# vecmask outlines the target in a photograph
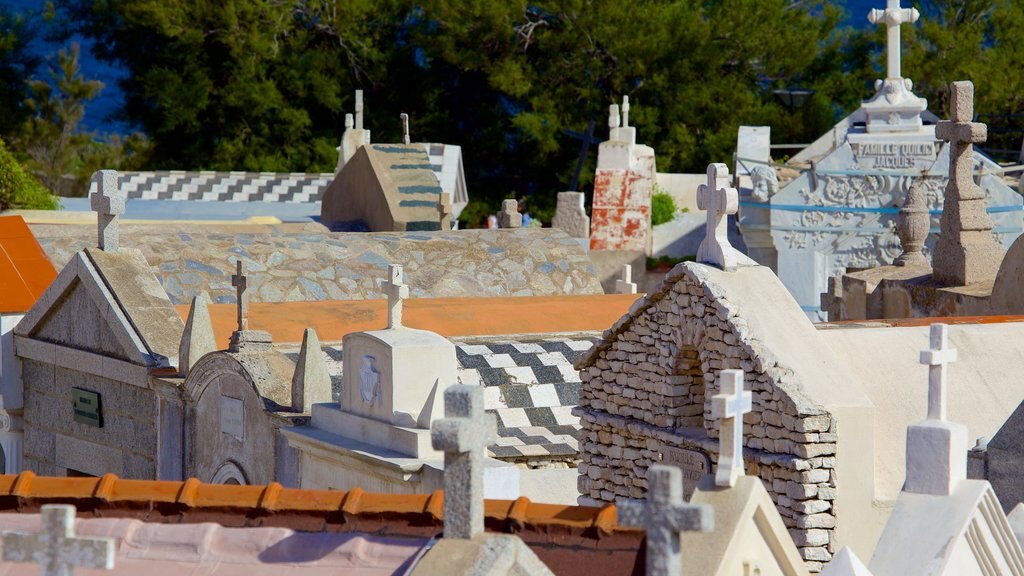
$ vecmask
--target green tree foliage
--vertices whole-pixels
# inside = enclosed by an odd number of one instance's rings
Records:
[[[58,201],[40,183],[27,173],[24,169],[7,149],[2,139],[0,139],[0,211],[11,209],[30,209],[53,210],[58,208]]]
[[[79,68],[79,48],[76,43],[68,49],[59,51],[56,56],[56,67],[49,68],[49,80],[32,79],[28,83],[32,94],[26,103],[32,115],[22,131],[21,138],[24,148],[30,159],[29,165],[48,189],[57,192],[62,191],[64,177],[79,172],[77,186],[73,182],[70,187],[82,189],[84,177],[79,170],[84,155],[91,146],[91,136],[78,132],[78,126],[84,116],[86,102],[96,97],[103,88],[102,82],[82,78]]]
[[[27,81],[41,62],[29,49],[29,45],[35,36],[35,31],[26,16],[15,12],[0,4],[0,109],[4,111],[0,116],[0,136],[8,138],[18,130],[28,115],[24,102],[28,95]]]
[[[652,195],[651,208],[651,218],[652,224],[656,226],[671,221],[675,216],[677,209],[675,202],[672,196],[665,192],[657,191]]]

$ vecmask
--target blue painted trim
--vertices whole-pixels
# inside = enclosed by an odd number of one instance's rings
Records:
[[[433,170],[433,166],[430,164],[394,164],[389,167],[395,170],[411,170],[418,169]]]
[[[437,201],[419,200],[402,200],[399,202],[399,206],[404,207],[437,207]]]
[[[409,185],[405,186],[398,186],[397,188],[400,194],[439,194],[443,191],[439,186],[429,185]]]

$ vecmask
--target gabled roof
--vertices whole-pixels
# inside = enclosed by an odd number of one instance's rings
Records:
[[[28,311],[58,274],[21,216],[0,216],[0,313],[19,313]]]
[[[807,569],[774,503],[758,477],[741,476],[734,487],[724,488],[715,486],[713,476],[705,476],[689,503],[710,505],[714,511],[714,530],[710,532],[683,532],[681,542],[681,551],[685,559],[683,574],[695,576],[724,576],[741,573],[744,561],[755,561],[763,574],[807,575]],[[765,565],[769,561],[774,561],[774,566]]]
[[[140,251],[124,248],[115,253],[92,249],[86,249],[77,254],[64,268],[18,325],[16,332],[19,336],[32,337],[59,309],[66,296],[77,290],[84,290],[93,304],[99,311],[130,361],[145,366],[172,366],[176,364],[179,345],[184,326]]]
[[[964,576],[972,574],[1024,574],[1024,554],[989,483],[982,480],[961,480],[951,495],[936,495],[901,492],[876,548],[869,566],[872,573],[881,575],[898,574],[913,574],[921,576]]]

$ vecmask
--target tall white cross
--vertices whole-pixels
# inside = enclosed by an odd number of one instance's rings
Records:
[[[359,130],[363,130],[363,112],[364,108],[363,101],[363,90],[355,90],[355,129]]]
[[[125,196],[120,193],[118,172],[112,170],[101,170],[93,173],[92,180],[96,186],[96,190],[90,197],[91,208],[97,213],[98,231],[98,246],[102,251],[115,252],[119,250],[119,217],[125,210],[126,201]]]
[[[391,264],[388,268],[388,279],[384,285],[389,302],[388,325],[388,329],[398,328],[402,328],[403,299],[407,298],[409,294],[409,290],[408,286],[404,284],[402,279],[403,273],[403,268],[401,265]]]
[[[629,110],[630,112],[629,95],[623,95],[623,102],[621,107],[622,117],[622,127],[629,127]]]
[[[407,145],[411,143],[409,125],[409,115],[403,112],[400,115],[402,125],[403,137],[403,144]]]
[[[714,528],[713,509],[708,505],[693,505],[684,503],[682,495],[683,482],[681,468],[656,464],[650,467],[647,473],[648,486],[647,500],[623,500],[616,503],[619,525],[645,528],[646,534],[646,576],[676,576],[683,573],[680,546],[680,533],[686,531],[711,532]]]
[[[231,276],[231,280],[232,286],[236,288],[237,328],[239,332],[247,330],[247,316],[248,308],[247,301],[244,295],[247,288],[247,278],[244,273],[244,267],[243,263],[240,259],[236,261],[236,274]]]
[[[729,243],[727,229],[727,216],[738,212],[738,193],[736,189],[729,186],[730,178],[728,167],[720,162],[708,165],[707,174],[707,183],[700,185],[697,191],[697,203],[699,209],[707,211],[707,218],[705,236],[698,249],[697,261],[716,265],[724,269],[732,268],[737,265],[736,252]]]
[[[9,531],[3,531],[3,560],[9,562],[29,562],[41,564],[41,576],[71,576],[75,567],[110,570],[114,568],[115,549],[113,539],[75,537],[74,532],[75,507],[71,505],[54,505],[42,505],[41,514],[41,533],[31,534]]]
[[[887,0],[887,9],[872,9],[868,15],[869,21],[874,24],[885,24],[887,28],[887,78],[892,79],[902,78],[901,73],[901,43],[900,28],[901,24],[917,22],[921,14],[914,8],[900,8],[900,0]]]
[[[448,387],[444,392],[445,417],[434,421],[431,426],[431,438],[433,449],[444,451],[444,536],[448,538],[471,539],[484,531],[484,506],[483,481],[485,450],[497,437],[495,414],[485,412],[483,388],[473,385],[454,385]]]
[[[920,362],[929,366],[928,420],[946,420],[947,412],[946,386],[947,382],[947,365],[957,360],[957,349],[949,347],[948,338],[948,324],[931,324],[930,335],[930,349],[920,352]]]
[[[721,419],[719,459],[715,477],[716,486],[733,487],[738,477],[744,475],[743,449],[743,416],[752,410],[752,393],[744,390],[744,374],[742,370],[729,369],[721,371],[718,378],[720,393],[712,397],[712,416]]]

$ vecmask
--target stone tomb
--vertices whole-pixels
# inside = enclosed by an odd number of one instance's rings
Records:
[[[916,187],[925,195],[932,216],[931,229],[938,229],[938,217],[943,207],[943,191],[948,180],[950,145],[936,137],[937,116],[927,111],[927,102],[913,94],[911,80],[903,78],[899,65],[899,24],[914,22],[914,15],[891,1],[888,9],[872,14],[873,22],[889,26],[889,65],[886,79],[876,82],[876,94],[822,137],[789,160],[786,166],[799,171],[799,175],[783,184],[778,193],[763,201],[747,200],[741,204],[740,223],[751,222],[764,226],[763,211],[769,210],[768,226],[776,254],[762,250],[750,253],[762,264],[772,266],[788,289],[812,319],[823,319],[818,295],[826,291],[827,279],[853,268],[869,268],[890,263],[900,254],[900,244],[894,233],[894,220],[910,189]],[[976,149],[971,156],[972,170],[994,224],[995,238],[1007,248],[1024,229],[1024,213],[1019,195],[1001,180],[999,166]],[[934,246],[936,235],[930,234],[926,245]]]
[[[347,334],[343,340],[343,388],[339,403],[313,404],[311,425],[283,431],[289,443],[302,453],[302,488],[361,489],[369,491],[396,493],[421,493],[440,488],[443,454],[431,447],[430,424],[444,415],[443,399],[444,391],[457,381],[457,363],[455,347],[450,341],[432,332],[402,326],[402,302],[409,294],[403,279],[401,266],[391,265],[384,288],[389,300],[388,329]],[[519,472],[514,466],[486,457],[484,471],[489,498],[519,497]]]

